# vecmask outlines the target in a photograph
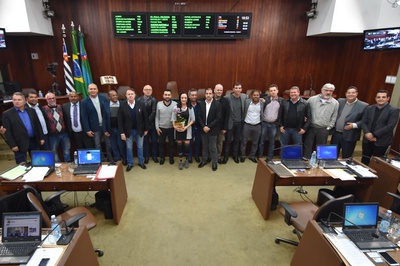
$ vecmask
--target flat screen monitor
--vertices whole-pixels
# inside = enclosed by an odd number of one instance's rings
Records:
[[[6,32],[4,28],[0,28],[0,49],[4,49],[7,48],[6,37]]]
[[[364,33],[363,45],[362,49],[365,51],[381,50],[385,50],[400,49],[400,27],[395,28],[387,28],[381,29],[365,30]]]

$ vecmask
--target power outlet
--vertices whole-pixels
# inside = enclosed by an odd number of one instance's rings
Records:
[[[38,60],[39,58],[38,53],[31,53],[31,59],[34,60]]]

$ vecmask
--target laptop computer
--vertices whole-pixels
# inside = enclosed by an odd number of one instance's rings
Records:
[[[28,262],[36,249],[41,243],[42,222],[41,217],[41,212],[20,212],[6,213],[8,212],[2,214],[2,242],[0,245],[0,264],[24,264]]]
[[[347,165],[343,164],[339,161],[338,160],[338,149],[337,145],[317,145],[316,148],[317,160],[324,160],[325,164],[324,168],[327,169],[346,169]]]
[[[303,152],[302,149],[302,145],[289,145],[291,146],[286,146],[282,147],[281,152],[281,160],[282,164],[286,166],[289,169],[308,169],[312,167],[306,162],[302,160],[302,156]]]
[[[386,234],[382,233],[381,234],[377,228],[378,220],[379,203],[344,203],[344,217],[342,230],[357,247],[362,250],[385,249],[392,249],[398,247],[393,243],[387,239]]]
[[[45,177],[46,177],[55,170],[55,153],[54,151],[46,150],[32,150],[31,153],[32,162],[31,163],[32,168],[35,167],[49,167],[49,169],[45,175]]]
[[[102,163],[101,152],[99,149],[79,149],[81,150],[77,150],[77,161],[78,165],[74,172],[75,175],[94,174],[96,174],[98,170]]]

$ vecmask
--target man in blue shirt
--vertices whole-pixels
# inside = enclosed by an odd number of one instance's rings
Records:
[[[38,118],[34,109],[29,108],[25,108],[25,98],[23,94],[19,92],[13,94],[12,100],[13,102],[13,107],[3,113],[2,118],[3,122],[3,126],[6,130],[5,134],[6,142],[14,153],[16,163],[19,164],[26,161],[26,153],[32,150],[39,149],[40,145],[44,145],[44,138],[42,129]]]

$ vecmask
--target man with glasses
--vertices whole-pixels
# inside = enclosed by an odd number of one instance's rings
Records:
[[[335,125],[336,120],[338,112],[339,104],[337,100],[332,97],[335,87],[333,84],[327,83],[321,88],[321,93],[317,95],[310,97],[308,101],[309,106],[311,113],[310,126],[305,139],[304,146],[304,157],[310,160],[313,145],[315,140],[316,144],[326,144],[330,131]]]

